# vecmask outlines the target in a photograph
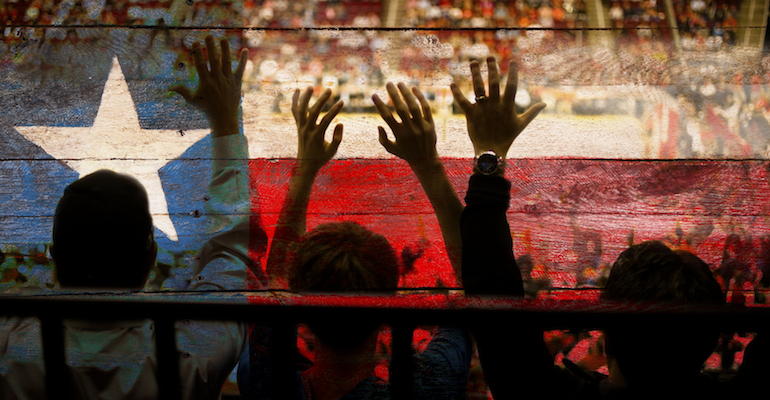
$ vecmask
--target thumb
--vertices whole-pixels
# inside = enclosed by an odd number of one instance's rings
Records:
[[[522,130],[546,107],[546,104],[542,102],[539,102],[528,109],[525,113],[521,115],[522,126]]]
[[[394,154],[395,147],[395,143],[389,140],[387,136],[387,134],[383,127],[379,126],[378,127],[379,137],[379,141],[381,144],[389,153]]]
[[[182,85],[175,85],[171,87],[170,86],[168,90],[177,93],[183,97],[187,103],[192,103],[192,98],[193,98],[192,94],[188,88],[186,86]]]

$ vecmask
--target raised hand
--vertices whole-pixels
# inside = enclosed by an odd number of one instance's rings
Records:
[[[193,44],[192,54],[199,79],[198,86],[193,94],[185,85],[176,85],[169,88],[169,90],[179,93],[188,103],[204,111],[208,118],[212,129],[212,136],[216,137],[239,133],[238,124],[238,110],[240,99],[242,78],[248,58],[248,49],[243,49],[240,53],[239,62],[235,72],[232,71],[229,44],[226,38],[220,39],[221,55],[217,50],[213,35],[209,35],[205,39],[209,68],[204,57],[201,45],[197,42]]]
[[[393,132],[394,142],[389,139],[384,128],[378,127],[380,142],[387,151],[407,161],[420,182],[433,207],[439,222],[448,256],[453,267],[458,284],[462,282],[461,273],[461,249],[460,222],[463,206],[448,178],[436,149],[437,138],[429,104],[421,92],[415,86],[409,91],[404,83],[395,84],[387,83],[386,89],[402,122],[399,123],[381,99],[375,94],[372,98],[380,114]]]
[[[344,102],[338,100],[320,121],[316,123],[323,107],[331,96],[331,90],[325,90],[313,106],[308,107],[313,90],[311,86],[303,91],[296,90],[292,99],[292,113],[297,124],[298,138],[297,166],[293,169],[289,182],[289,188],[282,207],[271,244],[266,270],[270,280],[270,289],[288,289],[288,249],[292,244],[297,243],[306,230],[307,212],[313,184],[318,171],[334,156],[342,139],[343,125],[338,123],[335,127],[331,143],[324,141],[325,132],[342,107]]]
[[[475,104],[470,103],[460,90],[456,83],[451,84],[451,89],[456,100],[466,115],[468,131],[477,156],[485,151],[492,150],[499,156],[505,158],[510,147],[515,139],[538,114],[546,105],[541,102],[533,105],[521,115],[517,114],[514,101],[518,83],[518,74],[517,65],[512,61],[509,65],[508,78],[504,94],[500,97],[500,78],[497,63],[494,57],[488,57],[487,61],[488,69],[489,93],[486,95],[478,61],[473,61],[470,65],[473,84],[476,100]]]
[[[298,134],[298,150],[297,157],[299,166],[318,170],[335,155],[341,141],[343,133],[343,124],[336,124],[331,143],[324,140],[325,133],[330,124],[343,107],[343,103],[341,100],[335,103],[319,123],[316,123],[322,108],[331,96],[331,90],[326,89],[312,107],[309,107],[309,101],[313,91],[313,87],[308,87],[304,91],[296,90],[292,99],[292,113],[297,124]]]
[[[380,142],[388,152],[406,160],[410,165],[414,165],[434,161],[438,159],[436,148],[437,138],[429,104],[421,92],[414,86],[410,92],[404,83],[399,83],[397,87],[391,83],[387,83],[386,89],[402,122],[397,122],[393,115],[381,99],[376,94],[372,97],[376,107],[382,117],[391,129],[396,141],[391,141],[383,127],[378,127]]]

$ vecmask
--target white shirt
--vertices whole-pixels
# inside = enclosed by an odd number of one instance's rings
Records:
[[[79,397],[90,399],[153,399],[158,397],[157,364],[154,323],[149,320],[125,321],[91,321],[65,320],[66,359]],[[188,290],[245,289],[246,267],[261,272],[261,266],[248,257],[249,233],[249,187],[246,156],[247,142],[242,134],[212,140],[213,165],[206,218],[213,236],[201,249]],[[183,399],[218,399],[223,384],[236,363],[246,344],[248,329],[247,323],[177,321],[175,326]],[[41,352],[40,323],[36,318],[0,317],[0,399],[45,399],[45,370]]]

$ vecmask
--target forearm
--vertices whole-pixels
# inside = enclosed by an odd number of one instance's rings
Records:
[[[212,174],[206,204],[206,220],[210,237],[198,252],[193,273],[193,283],[190,288],[203,288],[240,289],[245,288],[245,272],[247,268],[255,275],[260,282],[264,283],[264,273],[260,264],[249,256],[249,245],[264,248],[266,244],[265,234],[260,228],[249,225],[250,214],[249,203],[251,197],[247,166],[246,139],[241,135],[231,136],[212,138]],[[253,243],[252,238],[262,238],[263,244]]]
[[[512,238],[506,215],[509,203],[510,183],[501,176],[486,176],[476,173],[470,180],[465,209],[462,218],[462,229],[464,286],[468,295],[494,295],[523,296],[522,280],[512,249]],[[553,365],[542,338],[542,332],[535,327],[523,326],[514,319],[489,320],[471,329],[477,341],[480,359],[486,379],[495,398],[530,398],[543,389],[542,383],[550,382]],[[510,343],[517,343],[519,347],[512,347]]]
[[[300,160],[293,169],[289,183],[289,188],[283,203],[272,242],[268,258],[267,271],[271,288],[287,288],[287,255],[291,245],[296,242],[306,233],[307,212],[313,184],[319,170],[309,166]]]
[[[448,257],[453,268],[457,282],[462,283],[461,259],[462,255],[462,238],[460,228],[460,223],[464,207],[448,178],[445,168],[439,159],[419,164],[410,163],[410,166],[417,177],[431,203],[439,223]]]
[[[519,269],[513,254],[511,233],[506,216],[509,201],[510,183],[501,176],[487,176],[476,174],[470,180],[466,201],[467,206],[462,214],[462,256],[463,282],[468,294],[494,294],[523,296],[523,285]]]
[[[236,224],[235,220],[242,220],[248,215],[251,190],[249,183],[248,164],[248,144],[244,135],[225,135],[211,138],[212,174],[208,190],[209,199],[206,203],[207,213],[217,215],[217,217],[226,219],[232,224]]]

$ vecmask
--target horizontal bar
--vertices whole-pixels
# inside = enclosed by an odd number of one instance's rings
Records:
[[[217,26],[211,25],[184,26],[166,25],[123,25],[101,24],[46,24],[24,23],[9,23],[0,26],[15,28],[48,28],[71,29],[135,29],[180,30],[184,31],[199,30],[229,31],[240,30],[296,32],[315,31],[382,31],[387,32],[410,31],[425,31],[429,32],[448,31],[465,31],[474,32],[479,31],[483,32],[488,31],[557,31],[561,32],[584,31],[611,31],[634,30],[651,30],[660,31],[683,30],[690,28],[684,26],[680,27],[662,26],[650,27],[646,26],[626,27],[566,27],[562,28],[537,26],[523,27],[392,27],[372,26],[368,27],[336,26],[283,27],[269,27],[246,25]],[[746,25],[744,26],[737,26],[733,29],[765,29],[765,25]]]
[[[744,330],[762,330],[770,328],[770,307],[739,307],[731,305],[717,306],[629,303],[614,303],[586,300],[528,300],[506,297],[467,297],[456,295],[417,295],[371,296],[329,295],[279,296],[269,292],[163,292],[150,294],[110,295],[76,295],[16,296],[0,295],[0,315],[31,316],[50,318],[94,319],[98,316],[115,315],[123,319],[213,320],[278,322],[289,319],[300,321],[321,316],[353,318],[357,320],[419,325],[450,324],[468,326],[491,319],[515,316],[518,323],[530,323],[546,329],[571,328],[598,328],[616,324],[639,323],[648,321],[677,320],[688,319],[694,322],[708,322]]]

